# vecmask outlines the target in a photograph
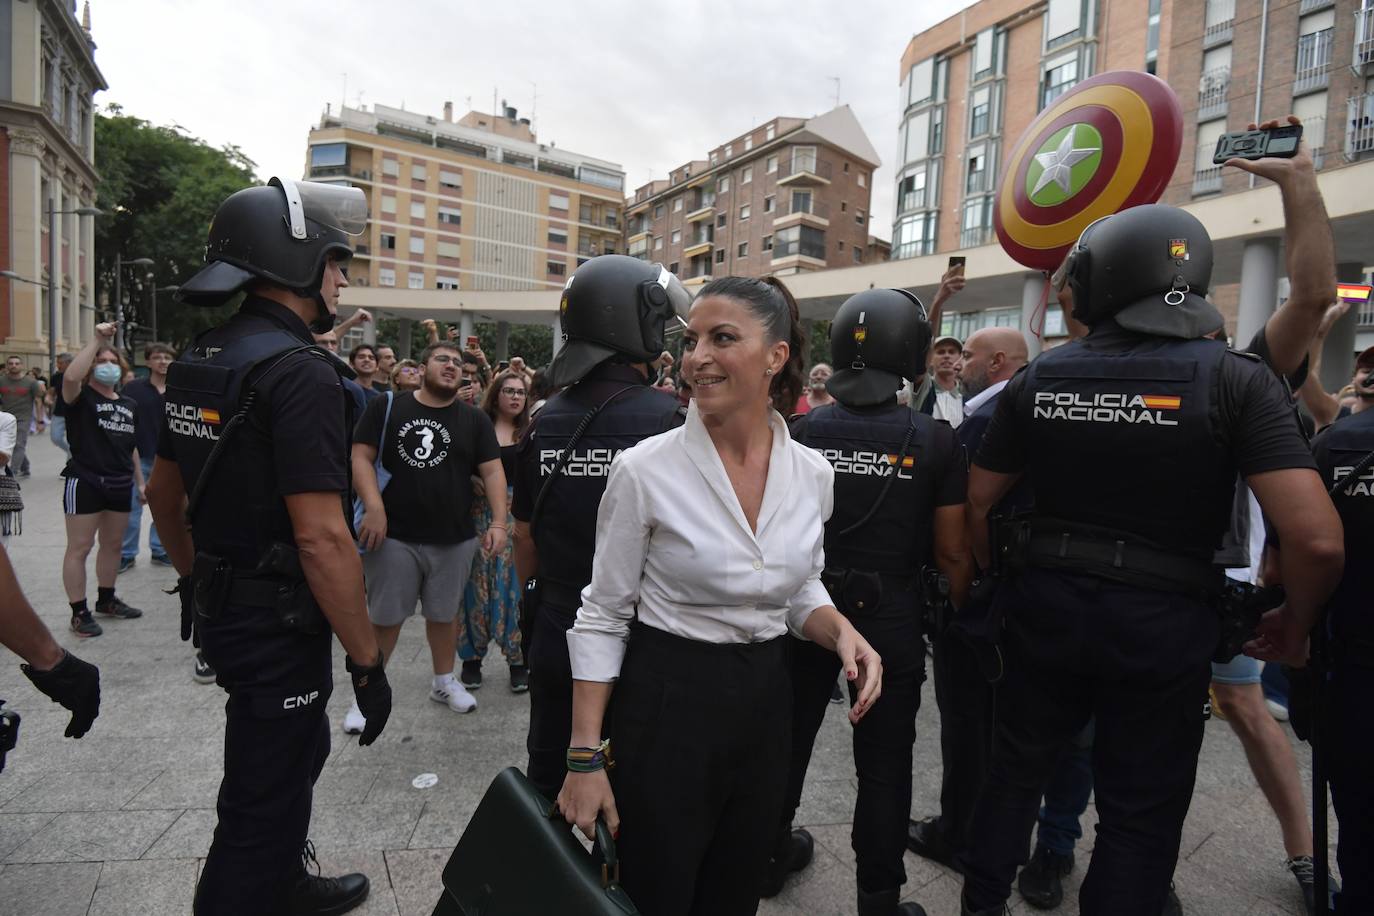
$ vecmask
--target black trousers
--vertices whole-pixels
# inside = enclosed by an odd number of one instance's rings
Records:
[[[1004,904],[1018,867],[1024,864],[1041,796],[1063,747],[1096,715],[1093,765],[1099,822],[1095,848],[1080,894],[1080,910],[1088,916],[1158,916],[1176,863],[1182,826],[1191,798],[1204,725],[1203,714],[1218,626],[1215,612],[1199,599],[1112,583],[1087,575],[1033,570],[1001,586],[996,601],[1006,603],[1006,680],[1000,690],[995,742],[989,777],[975,809],[972,846],[961,858],[966,902],[976,910]]]
[[[781,812],[789,747],[791,692],[783,638],[763,643],[718,645],[678,637],[635,623],[611,706],[609,732],[616,764],[610,775],[622,826],[618,842],[623,886],[644,916],[749,916],[757,911],[764,869]]]
[[[313,786],[329,754],[330,739],[325,707],[332,691],[331,632],[308,637],[282,631],[276,612],[266,608],[230,606],[215,620],[199,628],[204,657],[216,671],[218,683],[227,691],[224,771],[217,802],[218,822],[195,896],[195,916],[227,916],[250,913],[272,916],[286,913],[287,897],[293,881],[303,873],[302,852],[310,821]]]
[[[947,847],[956,855],[969,848],[974,808],[988,774],[992,750],[995,690],[978,667],[975,656],[967,644],[948,631],[932,639],[935,697],[940,713],[940,736],[942,767],[939,823]]]
[[[854,758],[858,787],[851,837],[857,863],[858,889],[871,893],[900,887],[906,881],[903,859],[912,790],[913,748],[921,685],[925,678],[924,649],[914,595],[894,606],[885,603],[881,616],[851,618],[855,627],[883,658],[883,697],[852,730]],[[789,829],[798,807],[817,732],[822,722],[842,664],[836,654],[813,643],[789,637],[793,688],[793,724],[787,795],[781,823]],[[856,693],[851,685],[851,703]]]
[[[543,604],[537,609],[529,645],[526,649],[526,661],[529,666],[530,723],[527,738],[528,763],[526,776],[549,799],[555,799],[562,786],[566,770],[566,752],[571,741],[572,679],[565,635],[575,622],[576,612]]]
[[[1334,667],[1328,691],[1330,695],[1329,713],[1324,722],[1322,754],[1328,768],[1331,795],[1339,826],[1337,855],[1344,886],[1336,901],[1339,914],[1365,914],[1374,912],[1374,782],[1369,778],[1374,769],[1374,737],[1367,725],[1367,717],[1374,700],[1374,666],[1341,659]]]

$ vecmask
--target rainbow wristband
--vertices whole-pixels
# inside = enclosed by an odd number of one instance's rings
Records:
[[[600,745],[593,747],[570,747],[566,753],[566,767],[569,772],[580,773],[589,773],[604,769],[612,769],[615,765],[611,755],[611,748],[609,739],[603,739]]]

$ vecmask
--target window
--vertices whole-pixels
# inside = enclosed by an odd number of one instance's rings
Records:
[[[792,192],[790,213],[812,213],[812,195],[810,191],[803,191],[795,190]]]
[[[753,147],[753,140],[752,136],[750,136],[745,138],[744,143],[744,151],[749,152]]]
[[[937,213],[933,211],[904,218],[894,227],[893,250],[893,259],[900,259],[926,255],[933,253],[935,248],[937,223]]]
[[[399,163],[397,159],[391,158],[383,158],[382,163],[382,174],[387,177],[392,177],[394,178],[399,176]]]
[[[989,195],[970,198],[965,201],[963,210],[961,243],[959,247],[971,247],[983,244],[987,238],[987,232],[991,225],[991,215],[993,198]]]
[[[437,241],[437,255],[442,258],[449,258],[456,259],[460,258],[460,248],[459,243],[448,241]]]
[[[994,47],[995,29],[990,27],[978,33],[976,37],[973,59],[974,79],[978,78],[994,69]]]
[[[341,168],[346,166],[347,150],[345,143],[333,143],[317,145],[310,148],[310,162],[312,171],[316,169]]]
[[[439,183],[441,187],[453,189],[460,189],[462,186],[462,177],[461,173],[449,170],[440,169],[439,174]]]
[[[853,260],[855,264],[862,264],[864,259],[864,250],[857,246],[854,246],[852,250]]]
[[[856,179],[857,185],[862,188],[866,187],[867,179],[866,173],[862,172],[857,172]]]
[[[1161,0],[1149,0],[1147,26],[1146,71],[1152,74],[1156,74],[1160,31],[1161,11]]]
[[[991,120],[991,88],[986,86],[976,90],[972,93],[970,105],[970,138],[981,136],[989,132]]]
[[[765,169],[767,174],[771,174],[776,173],[778,166],[778,158],[775,154],[766,158]]]
[[[397,211],[397,200],[395,196],[389,195],[383,195],[381,201],[381,213],[395,215]]]
[[[773,235],[767,235],[762,238],[761,247],[763,251],[773,251]]]
[[[748,242],[741,242],[737,247],[737,258],[744,258],[748,256]]]
[[[721,213],[717,215],[716,222],[716,228],[725,228],[727,221],[727,217],[725,213]]]
[[[549,228],[547,236],[548,243],[552,245],[566,246],[568,241],[568,234],[566,230]]]
[[[579,211],[579,221],[583,223],[590,224],[594,224],[594,215],[592,206],[587,203],[581,203]]]
[[[550,192],[549,197],[549,205],[550,209],[554,209],[568,211],[570,202],[568,195],[564,193]]]
[[[679,267],[679,262],[671,262],[669,266],[669,272],[676,275],[678,271]]]
[[[683,197],[679,197],[674,200],[672,205],[674,214],[683,210]]]
[[[1212,161],[1217,142],[1226,129],[1226,122],[1224,118],[1200,124],[1198,128],[1196,156],[1196,169],[1200,172],[1204,170],[1212,169],[1214,165]]]
[[[1075,37],[1080,33],[1082,25],[1082,0],[1049,0],[1048,9],[1045,15],[1044,34],[1046,47],[1052,47],[1065,42]]]
[[[925,159],[929,154],[928,140],[929,135],[930,111],[924,111],[911,117],[906,124],[904,153],[900,160],[904,163]]]
[[[730,180],[729,176],[723,176],[717,180],[717,193],[719,194],[728,193],[730,189]]]
[[[740,184],[746,184],[752,182],[752,175],[753,171],[752,166],[746,166],[741,170],[740,177]]]
[[[661,219],[664,215],[665,208],[661,203],[653,208],[653,219],[656,220]]]
[[[566,264],[562,261],[553,261],[551,260],[546,263],[547,274],[554,276],[564,276],[566,273]]]
[[[438,221],[442,224],[457,226],[461,226],[461,209],[455,207],[442,205],[438,207]]]
[[[926,204],[927,169],[923,167],[917,171],[911,172],[904,176],[899,184],[898,197],[899,210],[904,211],[924,208]]]
[[[438,276],[436,279],[436,289],[443,290],[457,290],[461,288],[460,280],[456,277],[444,276]]]
[[[730,159],[733,155],[733,148],[731,144],[727,144],[724,149],[724,154],[725,158]]]
[[[931,100],[934,92],[934,57],[919,62],[912,67],[909,73],[909,97],[905,100],[908,105],[920,104]]]
[[[412,235],[409,239],[409,252],[413,255],[419,255],[423,256],[425,252],[425,240],[422,236],[416,235]]]
[[[764,202],[763,213],[772,213],[775,209],[775,195],[769,195],[764,198]]]
[[[1078,58],[1075,54],[1052,62],[1047,65],[1043,81],[1042,100],[1041,104],[1042,108],[1048,105],[1078,82],[1079,74]]]
[[[1299,24],[1300,35],[1297,48],[1294,93],[1310,91],[1315,88],[1324,88],[1329,82],[1329,72],[1333,46],[1335,11],[1330,8],[1301,18]]]
[[[774,236],[774,259],[800,255],[824,261],[826,259],[827,251],[824,231],[814,227],[796,225],[778,231]]]
[[[797,146],[792,149],[792,173],[807,172],[815,173],[817,169],[817,163],[816,146]]]
[[[653,251],[660,251],[663,246],[663,241],[662,236],[655,236],[653,239]]]
[[[719,264],[725,264],[725,249],[718,248],[714,250],[714,263]]]
[[[985,147],[980,144],[967,150],[965,194],[981,193],[990,190],[989,184],[988,159]]]
[[[839,253],[843,253],[845,249],[845,243],[842,241],[837,241],[837,250]]]
[[[862,209],[857,209],[855,215],[855,224],[861,226],[866,226],[867,222],[867,217],[865,211]]]
[[[384,250],[395,250],[396,246],[396,235],[393,233],[384,233],[380,233],[380,247]]]
[[[424,289],[424,275],[422,271],[412,271],[408,273],[408,289]]]
[[[930,151],[932,155],[939,154],[943,151],[943,131],[945,110],[943,106],[931,109]]]
[[[673,229],[670,238],[672,245],[679,245],[681,242],[681,229]]]
[[[1322,91],[1301,96],[1293,100],[1292,113],[1303,121],[1303,139],[1308,145],[1313,155],[1314,165],[1320,167],[1322,163],[1321,153],[1325,145],[1325,135],[1326,113],[1328,105],[1328,92]]]
[[[394,287],[396,283],[395,269],[391,268],[385,268],[379,268],[378,275],[378,286]]]
[[[742,221],[750,219],[751,209],[750,205],[746,204],[739,207],[739,219]]]
[[[423,182],[427,180],[427,167],[422,164],[413,164],[411,168],[411,177],[413,181],[418,181]]]
[[[775,125],[771,123],[765,127],[765,142],[775,139]]]
[[[423,220],[425,217],[425,203],[422,201],[412,201],[410,205],[410,215],[412,219],[418,219]]]
[[[847,202],[842,200],[840,207],[841,212],[847,212]]]
[[[712,166],[716,165],[719,160],[718,152],[712,151],[709,155],[709,164]]]

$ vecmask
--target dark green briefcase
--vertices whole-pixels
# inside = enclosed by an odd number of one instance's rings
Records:
[[[618,861],[610,832],[603,822],[597,821],[597,857],[588,853],[563,819],[517,768],[510,767],[498,774],[478,806],[442,873],[443,895],[431,916],[638,916],[638,911],[618,883]]]

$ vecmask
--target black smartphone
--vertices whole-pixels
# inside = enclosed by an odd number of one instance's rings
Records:
[[[948,268],[952,269],[956,267],[964,268],[966,264],[966,256],[951,256],[948,260]]]
[[[1222,164],[1232,158],[1254,160],[1267,157],[1290,158],[1297,154],[1302,135],[1302,125],[1289,125],[1265,130],[1251,130],[1225,133],[1218,140],[1213,159],[1214,164]]]
[[[502,360],[497,362],[497,371],[506,371],[510,366],[509,360]]]

